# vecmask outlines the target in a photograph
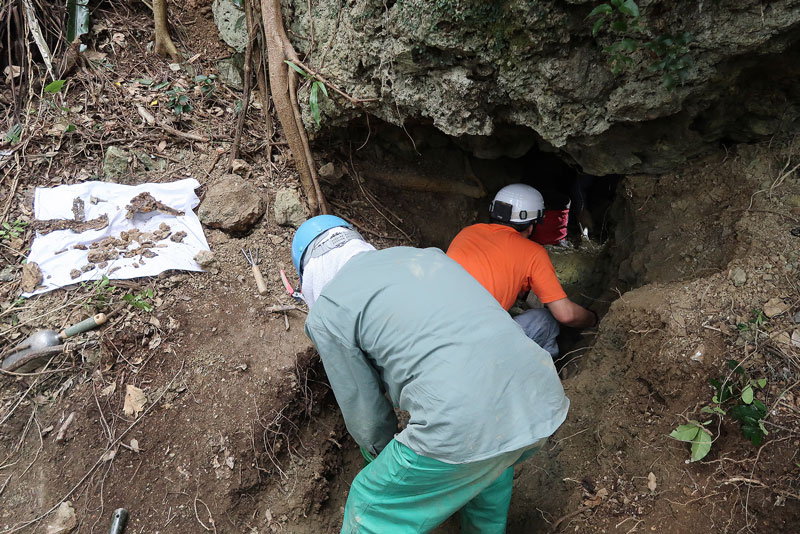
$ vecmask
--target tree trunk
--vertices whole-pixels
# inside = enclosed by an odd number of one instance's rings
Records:
[[[175,61],[180,60],[180,55],[169,35],[167,24],[167,9],[166,0],[153,0],[153,8],[155,28],[155,40],[154,49],[157,54],[162,57],[170,56]]]
[[[297,74],[284,63],[285,60],[297,60],[297,55],[286,34],[281,14],[279,0],[261,0],[261,12],[264,25],[268,57],[269,83],[275,108],[294,159],[312,215],[329,212],[328,207],[318,183],[315,166],[296,101]]]

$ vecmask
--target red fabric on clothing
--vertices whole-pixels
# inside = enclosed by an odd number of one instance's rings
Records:
[[[541,245],[523,237],[519,232],[510,227],[496,224],[477,224],[465,228],[454,238],[447,251],[447,255],[456,261],[490,292],[506,310],[512,307],[520,292],[531,290],[544,303],[552,302],[566,297],[546,250]]]
[[[537,224],[532,237],[534,241],[543,245],[554,245],[558,243],[567,236],[567,228],[569,213],[569,208],[562,210],[545,210],[542,221]]]

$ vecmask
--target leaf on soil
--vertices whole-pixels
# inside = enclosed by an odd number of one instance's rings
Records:
[[[123,410],[124,414],[130,416],[138,416],[143,409],[147,401],[144,391],[139,388],[129,384],[130,385],[126,385],[126,392]]]
[[[134,439],[131,439],[130,443],[130,447],[134,452],[139,453],[140,451],[139,447],[138,440]]]
[[[162,342],[162,339],[160,335],[157,334],[153,336],[148,345],[149,350],[153,350],[160,346]]]
[[[105,462],[113,460],[113,459],[116,455],[116,449],[111,449],[106,452],[100,459],[101,462]]]
[[[651,471],[648,475],[648,485],[647,483],[648,488],[651,492],[655,492],[655,491],[657,487],[656,476]]]
[[[691,453],[691,462],[699,461],[707,455],[710,450],[712,443],[712,437],[706,432],[699,429],[696,439],[692,444]]]
[[[690,442],[694,441],[700,429],[697,424],[685,424],[679,426],[674,430],[670,433],[670,437],[680,441]]]
[[[101,390],[100,395],[103,397],[109,396],[113,394],[115,392],[116,388],[116,382],[113,382]]]

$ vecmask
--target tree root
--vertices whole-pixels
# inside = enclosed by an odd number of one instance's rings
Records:
[[[265,36],[268,59],[269,82],[273,101],[277,114],[295,161],[312,215],[324,214],[330,212],[327,203],[319,185],[314,162],[296,98],[297,84],[297,74],[286,65],[286,60],[298,63],[299,59],[287,36],[281,15],[279,0],[260,0],[262,18],[265,30]]]
[[[160,57],[171,57],[173,61],[178,61],[181,57],[175,45],[169,36],[167,24],[167,17],[168,11],[166,3],[167,0],[153,0],[153,8],[155,28],[155,37],[154,50]]]

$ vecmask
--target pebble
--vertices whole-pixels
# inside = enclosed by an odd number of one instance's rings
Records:
[[[800,311],[799,311],[794,314],[793,319],[794,323],[799,324],[800,324]]]
[[[740,267],[736,267],[730,273],[729,277],[733,282],[734,286],[739,287],[745,284],[747,279],[747,275],[745,271]]]

